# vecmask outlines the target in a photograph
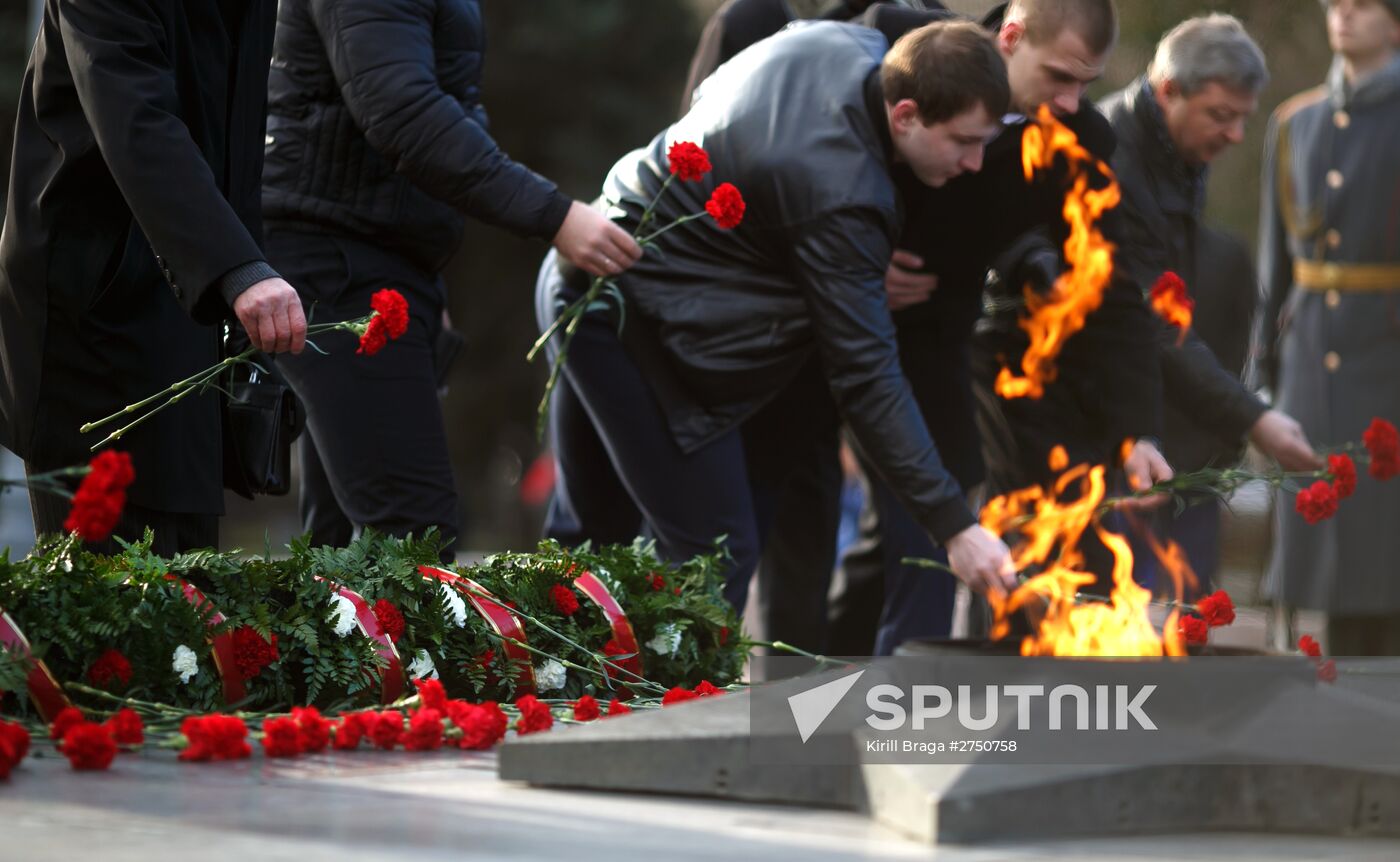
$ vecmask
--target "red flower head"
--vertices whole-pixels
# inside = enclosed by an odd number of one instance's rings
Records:
[[[1228,593],[1222,590],[1218,590],[1214,593],[1199,600],[1196,605],[1198,613],[1202,616],[1210,628],[1225,626],[1235,622],[1235,609],[1231,598]]]
[[[292,718],[298,726],[300,735],[300,749],[305,752],[321,752],[329,745],[331,738],[331,722],[323,717],[316,707],[294,707],[291,712]]]
[[[457,743],[459,747],[466,750],[483,750],[490,749],[504,736],[510,721],[495,702],[488,702],[477,706],[459,701],[450,701],[449,706],[449,715],[454,725],[462,731],[462,736]]]
[[[668,706],[690,700],[697,699],[700,695],[695,692],[683,687],[673,687],[665,693],[661,701],[663,706]]]
[[[694,692],[697,696],[702,697],[714,696],[724,694],[723,690],[716,687],[707,680],[703,680],[700,684],[695,687]]]
[[[424,708],[413,713],[410,719],[408,730],[403,739],[404,748],[409,751],[423,751],[436,750],[442,747],[444,730],[441,713],[437,709]]]
[[[230,760],[248,758],[251,754],[251,747],[247,741],[248,730],[242,719],[232,716],[213,714],[208,716],[190,717],[182,722],[181,731],[190,744],[179,755],[179,760],[188,761]]]
[[[1208,639],[1209,627],[1205,620],[1195,616],[1184,616],[1179,619],[1180,633],[1187,644],[1205,644]]]
[[[1400,475],[1400,434],[1394,424],[1379,418],[1373,418],[1371,424],[1363,434],[1363,442],[1371,457],[1369,472],[1375,478],[1383,481]]]
[[[1165,271],[1150,290],[1149,299],[1152,309],[1167,322],[1184,330],[1191,326],[1194,306],[1194,301],[1188,294],[1186,285],[1175,272]]]
[[[139,715],[133,710],[129,708],[123,708],[104,723],[118,744],[128,746],[138,746],[144,743],[143,723]]]
[[[1356,490],[1358,478],[1356,467],[1350,456],[1344,454],[1338,455],[1333,454],[1328,456],[1328,471],[1333,478],[1332,487],[1339,501],[1352,495]]]
[[[62,709],[55,717],[50,726],[50,738],[54,740],[62,740],[70,728],[85,721],[83,714],[77,707],[70,706]]]
[[[244,625],[234,630],[232,638],[235,663],[240,677],[245,680],[252,679],[279,657],[276,634],[271,634],[271,641],[265,640],[253,627]]]
[[[549,707],[541,702],[533,695],[524,695],[514,703],[521,715],[516,724],[516,730],[521,735],[549,730],[553,724],[553,717]]]
[[[601,714],[598,701],[592,695],[583,695],[573,705],[573,718],[578,721],[593,721],[599,719]]]
[[[356,353],[371,356],[377,354],[388,343],[387,332],[382,318],[376,316],[371,318],[364,333],[361,337]]]
[[[375,746],[384,750],[393,750],[400,742],[404,733],[404,722],[402,713],[396,710],[387,710],[377,714],[374,718],[372,724],[368,729],[368,733]]]
[[[62,752],[74,770],[91,770],[98,771],[108,769],[117,752],[117,745],[108,729],[100,724],[84,721],[69,728],[63,737]]]
[[[355,750],[375,718],[373,713],[344,713],[334,728],[334,734],[332,742],[333,748],[337,750]]]
[[[618,698],[614,698],[609,702],[607,715],[609,717],[631,713],[632,709],[629,707]]]
[[[719,645],[724,646],[727,642],[730,635],[730,629],[726,626],[722,626],[719,631],[718,640]]]
[[[409,324],[409,306],[402,294],[393,289],[381,289],[371,297],[371,307],[384,322],[388,338],[393,341],[405,334]]]
[[[729,183],[723,183],[716,187],[705,207],[706,212],[712,216],[720,228],[727,230],[737,227],[742,221],[746,206],[741,194],[737,188]]]
[[[381,630],[392,642],[396,642],[403,636],[405,629],[404,617],[397,607],[387,600],[380,598],[373,606],[373,612]]]
[[[447,696],[442,684],[439,680],[431,679],[419,679],[412,682],[418,690],[421,703],[423,708],[436,710],[441,713],[446,713]]]
[[[580,606],[577,596],[571,588],[557,584],[551,587],[549,594],[552,604],[561,615],[571,616],[579,610]]]
[[[664,589],[666,585],[664,577],[654,572],[648,576],[648,580],[651,586],[654,591],[660,591]]]
[[[265,720],[262,727],[263,735],[261,744],[268,757],[297,757],[301,752],[301,730],[297,721],[287,717],[278,717]]]
[[[28,732],[22,725],[9,723],[0,719],[0,780],[6,779],[14,766],[18,765],[28,752],[30,744],[30,736]]]
[[[1294,507],[1308,524],[1315,524],[1334,516],[1338,509],[1338,497],[1331,485],[1324,481],[1318,480],[1309,488],[1298,492]]]
[[[72,508],[64,524],[64,529],[78,534],[84,541],[95,542],[104,540],[109,536],[119,520],[126,501],[126,489],[135,478],[129,453],[105,450],[92,459],[89,471],[83,479],[74,495]]]
[[[1320,658],[1322,653],[1320,645],[1311,635],[1303,635],[1298,642],[1298,646],[1299,650],[1309,657],[1316,658]]]
[[[89,669],[87,675],[90,682],[97,687],[107,689],[114,682],[123,687],[129,683],[132,677],[132,669],[129,661],[121,652],[115,649],[108,649],[95,660]]]
[[[671,173],[677,175],[682,181],[697,181],[712,169],[707,152],[695,143],[686,141],[672,143],[668,150],[667,157]]]

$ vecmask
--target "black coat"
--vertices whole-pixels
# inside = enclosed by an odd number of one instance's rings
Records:
[[[439,271],[459,245],[464,213],[522,235],[551,239],[560,227],[572,202],[554,184],[511,160],[491,138],[479,91],[486,39],[477,0],[283,0],[279,8],[274,62],[269,87],[268,139],[263,208],[271,230],[284,224],[345,233],[396,252],[427,272]]]
[[[891,149],[877,70],[888,44],[880,33],[859,26],[826,22],[802,25],[755,46],[707,78],[688,116],[615,166],[603,191],[607,200],[621,202],[629,230],[668,173],[665,150],[678,139],[701,142],[709,152],[714,171],[699,183],[674,183],[661,202],[658,223],[699,210],[719,182],[732,182],[743,191],[749,207],[740,227],[723,232],[708,218],[688,223],[663,237],[660,254],[650,253],[619,280],[628,305],[624,338],[646,369],[679,447],[691,451],[742,422],[776,394],[818,350],[838,404],[872,460],[935,538],[946,539],[973,522],[957,484],[944,469],[900,369],[892,321],[885,305],[884,274],[902,220],[899,198],[891,174]]]
[[[115,411],[219,360],[219,324],[230,312],[218,288],[219,277],[244,264],[261,261],[259,195],[267,74],[273,32],[275,0],[49,0],[22,87],[0,261],[0,427],[5,445],[39,467],[78,462],[106,431],[79,436],[79,424]],[[128,435],[118,447],[132,452],[137,478],[128,495],[137,504],[171,512],[222,512],[219,400],[204,394],[190,397]]]
[[[1204,236],[1203,214],[1205,171],[1193,170],[1176,154],[1146,81],[1140,79],[1100,103],[1120,142],[1111,162],[1124,196],[1117,210],[1124,226],[1124,240],[1116,256],[1116,265],[1145,290],[1151,287],[1164,271],[1174,271],[1184,280],[1197,304],[1193,324],[1184,343],[1178,347],[1179,330],[1158,318],[1154,320],[1162,359],[1165,406],[1163,452],[1178,471],[1192,471],[1213,462],[1229,461],[1237,452],[1243,437],[1267,407],[1240,383],[1250,332],[1250,322],[1257,281],[1245,257],[1223,236]]]

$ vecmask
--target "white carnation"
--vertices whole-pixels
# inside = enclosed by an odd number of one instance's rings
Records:
[[[543,692],[561,689],[565,686],[567,671],[564,665],[553,659],[547,659],[542,663],[534,668],[534,673],[537,691]]]
[[[415,658],[410,664],[408,670],[412,679],[438,679],[439,675],[431,657],[425,650],[419,649]]]
[[[189,680],[199,672],[196,653],[186,645],[181,644],[174,650],[172,665],[173,670],[180,675],[182,684],[188,684]]]
[[[449,609],[450,615],[449,619],[459,628],[465,627],[467,615],[465,602],[457,590],[442,582],[440,586]]]
[[[345,637],[356,627],[357,619],[356,609],[352,601],[339,594],[333,594],[331,598],[332,614],[334,618],[334,633],[341,637]]]
[[[679,628],[673,624],[664,624],[656,630],[655,636],[645,646],[660,655],[668,656],[674,654],[678,651],[682,638],[682,634]]]

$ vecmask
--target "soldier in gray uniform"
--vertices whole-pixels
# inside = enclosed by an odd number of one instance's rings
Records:
[[[1277,392],[1276,404],[1301,422],[1310,438],[1324,448],[1358,439],[1374,416],[1400,421],[1400,157],[1400,0],[1329,0],[1325,3],[1330,44],[1336,55],[1325,85],[1284,102],[1272,119],[1265,150],[1260,245],[1261,307],[1254,348],[1262,383]],[[1286,606],[1324,610],[1328,616],[1328,650],[1335,655],[1400,655],[1400,479],[1382,483],[1363,474],[1354,497],[1344,501],[1336,518],[1310,526],[1295,512],[1290,494],[1276,500],[1276,539],[1268,582],[1274,597]]]

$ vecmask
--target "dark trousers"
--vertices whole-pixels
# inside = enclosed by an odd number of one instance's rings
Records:
[[[742,434],[736,427],[690,453],[682,451],[672,436],[665,417],[645,375],[620,342],[613,321],[600,314],[588,314],[577,329],[555,394],[551,418],[557,462],[556,497],[545,531],[566,541],[573,539],[620,540],[631,537],[639,520],[656,543],[660,557],[678,563],[712,551],[720,540],[732,559],[723,571],[725,598],[742,614],[751,576],[758,560],[762,530],[754,505]],[[537,313],[543,329],[559,311],[549,286],[553,255],[546,261],[537,295]],[[552,362],[559,344],[556,339],[548,350]],[[596,459],[601,449],[607,461]]]
[[[189,550],[218,547],[218,515],[194,513],[174,513],[145,508],[128,501],[110,539],[100,542],[87,544],[86,549],[99,554],[114,555],[122,552],[117,537],[131,543],[141,540],[146,530],[151,529],[153,537],[152,551],[160,556],[169,557]],[[71,500],[31,489],[30,500],[36,536],[65,533],[63,525],[71,508]],[[26,472],[30,475],[56,468],[26,464]]]
[[[444,541],[443,558],[451,559],[460,529],[460,516],[436,382],[433,346],[442,327],[445,288],[438,275],[421,271],[398,256],[366,243],[337,236],[270,229],[267,238],[268,261],[299,291],[312,323],[357,318],[369,313],[372,293],[383,288],[396,288],[409,303],[410,321],[407,332],[374,356],[357,355],[354,335],[338,332],[315,339],[327,356],[309,346],[300,356],[280,355],[278,365],[306,407],[308,436],[304,436],[301,457],[304,479],[301,504],[305,527],[321,542],[344,544],[347,523],[357,530],[369,527],[393,536],[421,535],[429,528],[438,528]]]
[[[1220,540],[1222,503],[1214,498],[1193,503],[1177,514],[1170,502],[1143,523],[1142,528],[1154,530],[1163,546],[1169,540],[1177,543],[1185,553],[1197,581],[1196,589],[1184,584],[1184,600],[1190,602],[1213,591],[1220,558]],[[1134,581],[1160,595],[1171,595],[1173,589],[1170,575],[1163,571],[1150,545],[1141,538],[1138,529],[1129,532],[1134,556]]]

